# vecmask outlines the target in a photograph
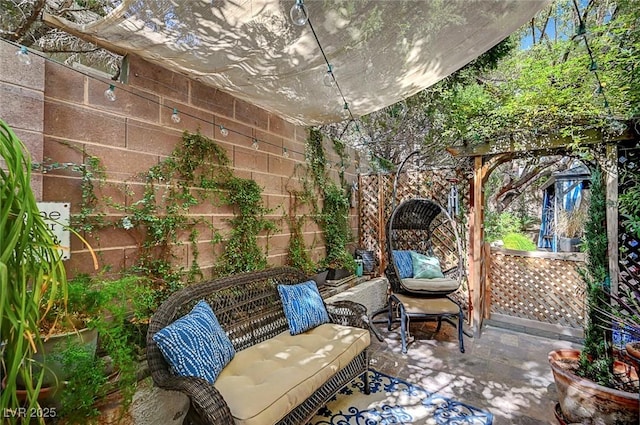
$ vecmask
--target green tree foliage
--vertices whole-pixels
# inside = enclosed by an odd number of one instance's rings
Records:
[[[640,47],[640,31],[637,8],[629,1],[612,2],[601,0],[580,3],[580,14],[586,33],[579,36],[580,23],[572,1],[559,0],[538,15],[553,17],[545,20],[544,29],[537,29],[538,39],[530,48],[517,50],[500,62],[496,69],[456,89],[453,100],[454,108],[448,119],[447,137],[452,144],[460,140],[470,143],[483,140],[527,143],[529,139],[553,135],[571,136],[576,145],[582,140],[584,130],[598,128],[615,135],[624,128],[622,121],[632,119],[639,115],[640,80],[636,63]],[[552,20],[555,26],[553,39],[549,35]]]

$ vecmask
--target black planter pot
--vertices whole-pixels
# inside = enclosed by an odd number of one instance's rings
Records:
[[[324,270],[319,272],[314,275],[310,276],[310,279],[315,281],[318,286],[320,286],[326,284],[327,277],[329,270]]]
[[[346,269],[341,268],[339,269],[334,269],[330,268],[327,275],[326,279],[329,280],[335,281],[336,280],[340,280],[349,276],[352,275],[352,272]]]

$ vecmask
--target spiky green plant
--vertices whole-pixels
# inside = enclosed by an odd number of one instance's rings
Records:
[[[578,374],[599,384],[611,387],[613,383],[613,356],[611,350],[611,346],[609,326],[602,312],[609,312],[608,242],[606,230],[606,192],[604,180],[600,170],[596,169],[592,171],[591,186],[591,195],[586,224],[584,240],[587,258],[586,269],[582,274],[586,284],[587,306],[587,322],[585,329],[584,349],[582,350]]]
[[[39,321],[61,293],[64,299],[67,293],[66,276],[60,253],[40,213],[31,186],[31,159],[24,145],[4,121],[0,120],[0,151],[3,162],[0,167],[0,321],[1,365],[6,387],[0,394],[0,411],[7,413],[21,405],[17,399],[16,388],[18,377],[25,384],[28,395],[27,401],[29,410],[37,406],[37,395],[42,384],[44,369],[33,361],[32,356],[40,348]],[[17,416],[8,418],[10,424],[18,421]]]

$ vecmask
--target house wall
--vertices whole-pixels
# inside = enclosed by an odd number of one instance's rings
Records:
[[[299,180],[294,175],[295,165],[303,165],[307,129],[290,123],[254,105],[180,74],[174,73],[135,57],[130,58],[127,84],[115,83],[117,100],[110,103],[103,95],[111,82],[88,76],[59,64],[33,56],[34,64],[26,69],[18,69],[14,46],[0,42],[0,90],[10,98],[9,104],[0,105],[0,117],[10,123],[27,143],[35,161],[83,163],[89,155],[98,157],[105,168],[106,184],[96,190],[99,197],[111,197],[115,202],[129,205],[138,199],[143,187],[138,175],[166,158],[179,143],[184,130],[201,133],[215,140],[228,153],[235,175],[255,180],[263,189],[263,199],[279,229],[268,241],[268,262],[272,265],[286,265],[289,229],[282,215],[290,209],[287,189]],[[101,268],[107,266],[117,271],[135,264],[139,241],[133,232],[120,228],[107,228],[92,235],[81,233],[97,252]],[[60,168],[39,176],[42,190],[37,192],[40,201],[71,202],[72,215],[79,213],[81,191],[79,174]],[[90,253],[77,237],[72,237],[71,258],[66,264],[70,274],[94,272]],[[203,227],[198,240],[200,265],[206,276],[222,251],[221,245],[211,250],[212,231]],[[231,218],[233,213],[230,209],[201,204],[189,213],[204,219],[223,231],[229,229],[224,220]],[[317,225],[308,219],[304,229],[307,246],[313,246],[312,257],[317,260],[324,256],[323,242]],[[194,256],[190,242],[174,246],[177,264],[188,268]],[[355,154],[351,151],[346,176],[348,183],[355,180]],[[107,208],[107,220],[122,220],[123,213],[114,208]],[[351,209],[350,223],[357,241],[357,207]],[[340,160],[327,141],[325,145],[332,165]],[[178,125],[170,119],[174,107],[181,112],[181,121]],[[252,137],[272,144],[261,143],[258,150],[252,149]],[[219,124],[233,131],[225,138],[220,133]],[[335,164],[330,173],[334,181],[339,179]],[[267,237],[261,237],[260,244],[267,249]],[[288,148],[289,158],[283,157],[283,148]]]

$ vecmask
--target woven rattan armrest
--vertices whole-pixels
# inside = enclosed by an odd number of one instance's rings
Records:
[[[171,375],[168,378],[156,383],[161,388],[168,390],[180,391],[190,397],[191,401],[191,408],[196,410],[199,415],[201,423],[211,425],[226,425],[233,424],[234,421],[229,408],[226,402],[214,385],[201,378]]]
[[[372,326],[367,315],[366,307],[361,304],[351,301],[343,300],[345,301],[337,301],[326,305],[329,316],[332,323],[361,328],[370,330],[378,340],[382,342],[383,338],[374,326]]]
[[[333,323],[366,329],[368,328],[364,320],[366,316],[366,307],[358,303],[344,300],[346,301],[337,301],[326,305],[330,320]]]

